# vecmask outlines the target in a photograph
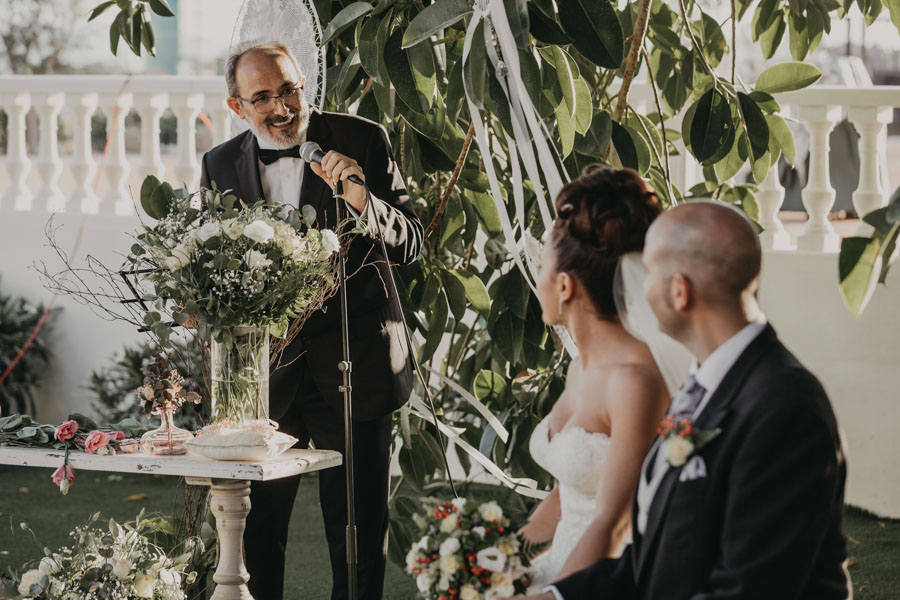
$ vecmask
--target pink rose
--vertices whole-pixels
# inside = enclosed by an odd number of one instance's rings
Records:
[[[111,440],[117,441],[125,439],[125,434],[121,431],[112,431],[108,433],[108,434]]]
[[[74,482],[75,477],[74,470],[69,464],[64,464],[56,469],[52,475],[52,480],[55,485],[59,486],[61,492],[65,495],[68,491],[68,489]]]
[[[118,446],[118,450],[125,453],[133,453],[137,451],[138,447],[138,443],[129,443],[127,444],[121,444]]]
[[[89,453],[96,453],[99,449],[107,446],[110,438],[107,434],[97,430],[95,430],[90,432],[85,442],[85,451]]]
[[[65,442],[74,437],[78,430],[78,426],[77,422],[73,420],[69,420],[56,427],[54,437],[61,442]]]

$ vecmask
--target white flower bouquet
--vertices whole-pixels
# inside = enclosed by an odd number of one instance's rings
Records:
[[[520,541],[516,533],[510,529],[510,522],[499,505],[494,501],[479,504],[471,500],[461,498],[439,504],[428,504],[429,510],[424,516],[418,515],[414,517],[420,528],[421,538],[413,544],[406,557],[406,572],[415,578],[421,597],[431,600],[487,600],[498,597],[508,597],[525,591],[526,582],[523,578],[527,570],[520,553]]]
[[[105,599],[128,600],[146,599],[161,600],[185,600],[184,586],[193,582],[197,573],[188,570],[193,552],[202,553],[202,542],[197,538],[190,538],[169,555],[147,538],[152,529],[152,520],[145,519],[143,510],[134,521],[120,524],[111,519],[106,528],[97,527],[101,515],[96,514],[83,526],[77,527],[70,532],[74,544],[54,551],[44,550],[45,556],[29,564],[21,575],[13,580],[12,585],[18,594],[11,597],[46,600],[101,600]],[[28,530],[27,524],[23,523],[21,528]]]
[[[141,192],[142,205],[149,216],[158,220],[153,226],[144,226],[128,256],[132,269],[153,291],[142,295],[142,300],[155,306],[145,314],[145,324],[160,338],[167,339],[171,325],[162,318],[169,311],[177,324],[195,327],[202,338],[228,343],[236,326],[260,326],[276,337],[284,337],[292,321],[297,321],[320,306],[334,290],[334,257],[340,246],[335,231],[314,229],[315,211],[310,208],[302,217],[291,207],[258,203],[239,210],[240,199],[214,189],[203,189],[193,194],[177,190],[151,176],[144,181]]]

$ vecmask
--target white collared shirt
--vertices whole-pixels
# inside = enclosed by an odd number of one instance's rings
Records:
[[[263,194],[268,202],[274,204],[286,204],[298,209],[300,205],[299,197],[305,166],[304,162],[301,158],[284,157],[267,165],[258,159],[258,164]],[[274,145],[260,138],[256,137],[260,149],[277,149]],[[302,145],[306,140],[305,130],[297,144]]]
[[[759,313],[756,319],[747,325],[709,355],[701,366],[695,358],[689,371],[706,391],[692,417],[692,421],[696,420],[708,404],[710,399],[728,372],[744,351],[764,330],[767,322],[763,314]],[[641,536],[645,533],[649,511],[658,488],[669,467],[662,452],[656,452],[653,478],[650,482],[646,482],[645,471],[648,466],[647,462],[661,441],[661,437],[655,443],[643,465],[641,471],[637,495],[638,509],[637,524]],[[543,591],[552,593],[556,600],[565,600],[557,588],[551,584]]]
[[[300,208],[300,194],[306,162],[299,158],[283,157],[267,165],[258,159],[258,165],[264,197],[269,204],[286,204],[296,209]],[[279,149],[268,142],[256,137],[260,149]],[[345,203],[346,208],[354,218],[361,218],[359,213],[350,203]],[[297,145],[302,145],[306,140],[306,131],[303,131]]]

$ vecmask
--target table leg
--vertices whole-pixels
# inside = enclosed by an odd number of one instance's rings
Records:
[[[219,558],[213,581],[217,584],[211,600],[253,600],[246,584],[249,580],[243,556],[243,535],[250,506],[250,481],[220,480],[212,480],[210,506],[215,517],[219,542]]]

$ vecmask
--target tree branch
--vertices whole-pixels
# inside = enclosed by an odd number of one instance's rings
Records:
[[[453,173],[449,182],[440,204],[437,209],[431,222],[425,231],[424,238],[427,241],[429,237],[437,228],[443,215],[452,192],[458,180],[462,168],[468,153],[474,134],[474,122],[471,121],[466,138],[459,156]]]
[[[646,33],[650,6],[652,0],[641,0],[641,2],[631,38],[631,45],[627,59],[623,81],[619,93],[614,115],[614,119],[618,124],[621,120],[628,102],[627,99],[631,84],[635,74],[638,58]]]

